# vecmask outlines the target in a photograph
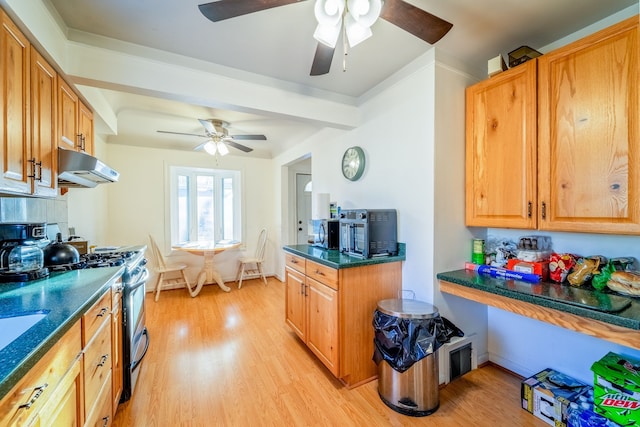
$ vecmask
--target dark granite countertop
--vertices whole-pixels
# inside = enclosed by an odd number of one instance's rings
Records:
[[[26,313],[45,312],[46,316],[0,351],[0,398],[4,397],[12,388],[75,323],[87,311],[124,271],[124,267],[106,267],[101,268],[78,270],[60,273],[52,273],[48,278],[22,283],[12,283],[0,284],[0,317],[10,317]]]
[[[340,269],[365,266],[393,262],[405,261],[406,257],[406,243],[398,243],[398,256],[390,256],[374,257],[367,259],[346,255],[337,250],[328,250],[306,244],[298,245],[288,245],[283,247],[284,250],[291,253],[335,269]]]
[[[559,284],[551,282],[530,283],[516,280],[506,280],[478,274],[475,272],[464,269],[436,274],[437,278],[444,281],[530,303],[619,326],[636,330],[640,330],[640,299],[623,296],[613,293],[596,291],[590,285],[583,287],[573,287],[567,284]]]

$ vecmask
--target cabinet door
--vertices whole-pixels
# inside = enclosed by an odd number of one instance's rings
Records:
[[[57,180],[55,174],[57,167],[57,119],[56,115],[57,109],[57,73],[32,46],[31,53],[31,122],[32,126],[31,139],[32,157],[36,165],[33,183],[33,193],[43,196],[55,196],[57,191]]]
[[[467,88],[466,93],[466,226],[518,228],[536,228],[536,130],[537,126],[536,103],[536,61],[533,60]]]
[[[80,426],[84,423],[82,422],[81,377],[81,358],[78,357],[54,392],[50,397],[40,413],[38,417],[38,425],[43,426]]]
[[[30,46],[28,41],[3,11],[0,11],[1,30],[0,39],[0,82],[2,86],[0,92],[0,126],[1,138],[0,165],[1,169],[0,184],[0,190],[18,193],[31,193],[31,181],[29,177],[33,170],[33,166],[28,162],[30,154],[29,149],[30,140],[29,129]]]
[[[540,168],[539,183],[540,219],[539,228],[549,230],[634,234],[640,233],[640,96],[638,91],[639,75],[638,17],[628,20],[539,58],[539,161]]]
[[[286,322],[303,341],[306,341],[306,299],[305,295],[306,291],[305,275],[287,267],[285,271],[286,278],[285,282],[286,288],[286,297],[285,304]]]
[[[78,140],[78,121],[79,115],[78,111],[79,105],[79,101],[78,97],[67,83],[58,77],[58,126],[59,136],[58,141],[59,147],[75,151],[79,150],[80,146]]]
[[[338,319],[338,292],[335,290],[311,278],[307,278],[308,290],[307,302],[308,304],[308,320],[307,345],[334,375],[338,376],[339,360],[338,346],[339,340]]]
[[[93,116],[93,112],[84,103],[80,102],[78,110],[79,114],[78,122],[80,139],[81,150],[89,154],[93,155],[94,149],[93,137],[94,133]]]
[[[114,416],[118,406],[123,388],[122,335],[122,324],[121,301],[121,292],[114,292],[114,298],[112,316],[112,394],[113,408]]]

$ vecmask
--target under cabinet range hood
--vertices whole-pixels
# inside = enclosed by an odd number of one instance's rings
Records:
[[[59,187],[69,187],[92,188],[101,183],[117,182],[119,177],[119,173],[89,154],[82,152],[58,148],[58,183]]]

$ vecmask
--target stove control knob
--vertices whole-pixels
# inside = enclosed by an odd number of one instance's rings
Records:
[[[362,219],[366,219],[367,216],[365,212],[361,212],[360,214],[359,212],[359,218]]]

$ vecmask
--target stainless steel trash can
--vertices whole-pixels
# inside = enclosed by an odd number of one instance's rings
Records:
[[[413,416],[426,416],[436,411],[439,406],[439,388],[438,351],[433,349],[432,353],[414,363],[405,372],[400,372],[392,367],[390,363],[382,359],[378,364],[378,392],[381,399],[387,406],[402,414]],[[377,308],[379,312],[402,319],[406,319],[406,323],[419,323],[439,316],[437,307],[427,303],[408,299],[390,299],[379,301]],[[403,340],[410,337],[397,337]]]

